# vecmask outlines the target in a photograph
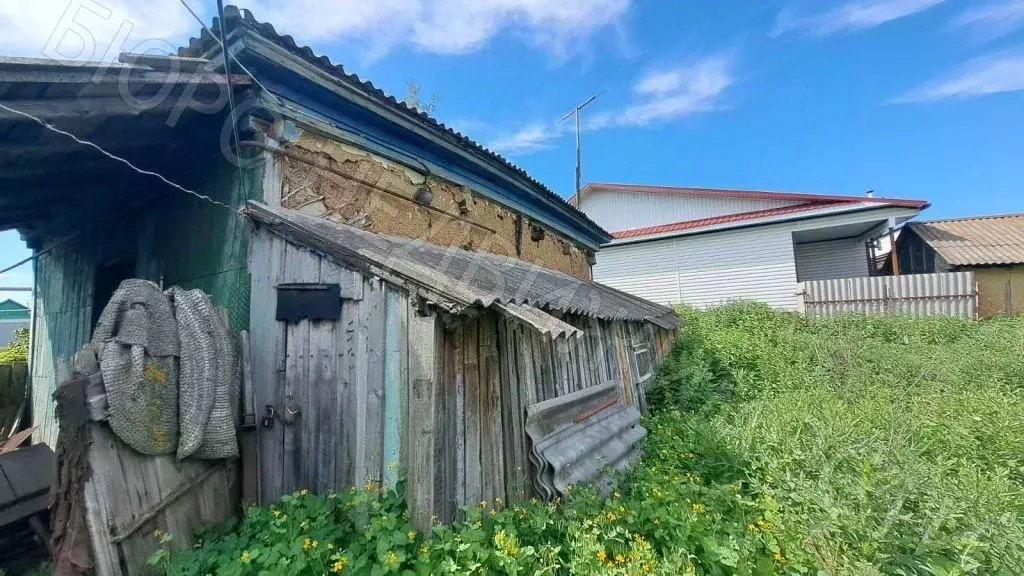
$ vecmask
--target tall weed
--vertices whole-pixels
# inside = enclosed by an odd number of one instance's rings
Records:
[[[660,409],[690,409],[723,444],[742,463],[745,479],[756,493],[774,498],[786,523],[804,535],[804,546],[828,573],[871,574],[1024,574],[1024,320],[963,321],[958,319],[855,316],[813,321],[755,304],[736,304],[702,312],[682,310],[687,332],[662,375],[663,388],[653,400]],[[695,391],[707,392],[706,398],[691,398]]]

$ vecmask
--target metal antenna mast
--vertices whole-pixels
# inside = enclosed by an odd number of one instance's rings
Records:
[[[580,111],[586,106],[595,100],[602,94],[598,93],[577,106],[561,118],[559,122],[563,122],[571,116],[575,116],[576,146],[575,188],[576,207],[580,206],[580,200],[579,196],[581,187],[581,151],[580,128]]]

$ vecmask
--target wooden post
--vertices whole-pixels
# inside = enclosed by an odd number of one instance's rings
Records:
[[[437,330],[435,314],[424,315],[425,310],[417,310],[410,301],[408,312],[408,403],[408,481],[406,497],[413,525],[418,530],[426,532],[430,530],[433,517],[436,513],[435,492],[435,412],[437,376]]]
[[[890,217],[888,233],[890,242],[890,256],[892,260],[893,276],[899,276],[900,274],[899,258],[897,250],[895,232],[895,219]]]

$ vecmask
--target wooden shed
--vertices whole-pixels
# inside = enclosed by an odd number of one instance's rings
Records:
[[[557,495],[565,486],[554,479],[571,465],[579,480],[590,480],[604,467],[623,467],[635,454],[635,444],[643,435],[638,421],[654,371],[667,350],[678,322],[670,310],[609,288],[508,257],[434,245],[421,240],[381,236],[291,210],[250,202],[244,212],[256,225],[251,264],[253,279],[251,319],[255,404],[268,413],[280,405],[287,413],[280,424],[265,425],[259,432],[261,495],[267,502],[299,488],[332,489],[381,483],[393,488],[402,469],[408,472],[407,497],[421,525],[429,525],[432,515],[449,521],[459,505]],[[571,414],[568,426],[556,427],[569,442],[553,455],[537,449],[545,437],[527,437],[527,417],[557,399],[569,399],[556,411]],[[337,310],[327,311],[306,295],[336,287],[342,301]],[[590,426],[617,407],[630,407],[595,436]]]
[[[611,236],[565,200],[507,160],[395,99],[244,12],[228,6],[221,39],[206,28],[173,58],[124,54],[116,65],[0,58],[0,133],[10,145],[0,146],[0,229],[19,229],[35,257],[29,403],[36,443],[88,445],[81,459],[100,473],[71,475],[91,498],[83,503],[97,574],[139,574],[154,543],[142,536],[156,528],[176,531],[175,545],[189,545],[188,530],[227,516],[242,503],[269,503],[291,490],[396,484],[403,473],[417,525],[452,517],[461,504],[556,495],[573,482],[594,478],[636,456],[646,392],[679,324],[671,310],[591,281],[595,253]],[[232,332],[251,334],[249,385],[241,389],[241,461],[178,461],[132,452],[101,419],[81,417],[102,390],[73,364],[113,291],[125,277],[204,291],[226,315]],[[55,394],[60,388],[71,408],[56,415]],[[70,413],[90,440],[65,424]],[[222,44],[233,57],[226,68]]]
[[[978,313],[981,317],[1000,315],[1010,316],[1024,313],[1024,213],[912,222],[905,227],[896,244],[901,271],[905,274],[924,274],[938,272],[973,271],[976,284]]]

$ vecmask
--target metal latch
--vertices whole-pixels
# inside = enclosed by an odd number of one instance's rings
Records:
[[[265,406],[265,414],[261,421],[263,427],[269,429],[273,428],[275,415],[275,410],[273,406],[269,404]]]

